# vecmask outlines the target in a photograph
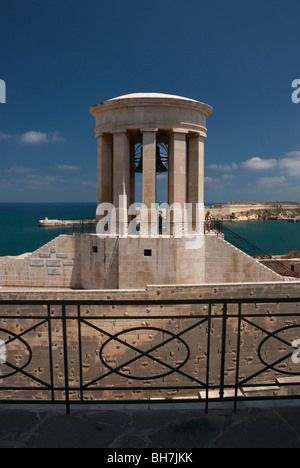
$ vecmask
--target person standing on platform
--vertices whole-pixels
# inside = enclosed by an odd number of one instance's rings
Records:
[[[210,212],[207,212],[205,220],[206,231],[208,234],[211,230],[211,224],[212,218]]]

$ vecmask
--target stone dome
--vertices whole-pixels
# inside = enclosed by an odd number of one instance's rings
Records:
[[[159,99],[177,99],[194,102],[200,102],[193,99],[188,98],[176,95],[165,94],[161,93],[134,93],[130,94],[124,95],[108,100],[112,101],[124,99],[141,99],[145,98],[150,99],[148,98]]]

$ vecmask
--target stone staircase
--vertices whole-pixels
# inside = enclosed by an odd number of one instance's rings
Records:
[[[205,277],[205,283],[224,283],[263,282],[281,282],[289,279],[283,277],[259,262],[258,260],[252,257],[225,240],[222,235],[213,232],[205,236],[205,251],[206,256]]]

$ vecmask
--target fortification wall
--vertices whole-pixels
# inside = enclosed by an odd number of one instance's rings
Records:
[[[282,277],[214,234],[206,236],[203,243],[199,237],[199,245],[196,249],[192,241],[184,238],[104,238],[91,234],[75,234],[71,236],[60,236],[33,253],[17,257],[7,257],[0,260],[0,286],[19,287],[32,287],[86,289],[145,289],[148,284],[190,284],[281,281]]]
[[[296,202],[277,202],[279,203],[271,202],[264,202],[260,203],[232,203],[217,205],[207,209],[209,209],[213,217],[218,218],[227,217],[233,214],[237,215],[243,213],[247,213],[251,211],[255,211],[276,210],[280,208],[282,210],[295,210],[300,208],[300,203]]]
[[[0,266],[0,286],[21,287],[26,287],[31,288],[35,287],[56,288],[66,288],[75,287],[80,284],[80,271],[76,268],[75,261],[75,238],[72,236],[66,236],[62,235],[43,246],[35,252],[22,255],[18,257],[6,257],[1,259]]]

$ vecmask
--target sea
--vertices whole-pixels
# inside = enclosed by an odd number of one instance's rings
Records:
[[[95,203],[2,203],[0,206],[0,257],[7,256],[15,256],[34,251],[62,233],[62,227],[48,228],[40,228],[38,222],[46,217],[50,219],[61,219],[66,220],[79,218],[94,219],[97,206]],[[300,251],[300,223],[290,223],[286,221],[260,220],[262,221],[229,222],[224,225],[265,252],[274,255],[282,255],[294,250]]]
[[[47,217],[50,219],[66,220],[80,218],[95,219],[97,203],[2,203],[0,206],[0,257],[7,256],[15,256],[34,251],[43,245],[49,242],[56,237],[62,234],[62,227],[45,228],[39,227],[39,221]]]
[[[229,222],[224,225],[225,226],[267,254],[278,255],[283,255],[293,251],[300,251],[300,223],[274,220],[259,220],[255,221]]]

